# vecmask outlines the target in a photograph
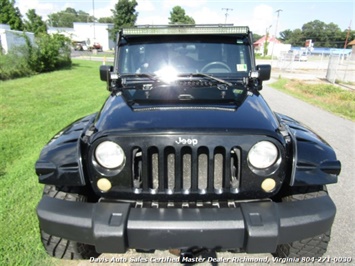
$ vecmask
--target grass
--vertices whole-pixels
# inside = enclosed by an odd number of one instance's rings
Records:
[[[355,86],[355,82],[348,81],[344,81],[337,79],[335,81],[336,84],[341,84]]]
[[[61,129],[76,119],[99,110],[108,94],[104,82],[100,81],[98,68],[101,62],[73,60],[74,65],[71,70],[63,70],[34,76],[30,78],[23,78],[7,81],[0,81],[0,108],[1,112],[0,145],[0,236],[0,265],[51,265],[54,261],[45,252],[40,241],[37,219],[35,209],[38,202],[41,197],[43,186],[37,182],[37,177],[34,170],[34,165],[43,146]]]
[[[270,85],[270,86],[290,94],[293,96],[331,112],[348,119],[355,121],[355,92],[343,89],[337,86],[329,84],[308,84],[304,82],[297,80],[292,80],[281,78],[279,78],[276,82]]]

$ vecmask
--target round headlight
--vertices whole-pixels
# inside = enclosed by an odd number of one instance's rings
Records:
[[[125,160],[125,156],[124,152],[121,147],[117,144],[111,141],[104,141],[97,146],[95,152],[95,157],[98,163],[103,167],[111,169],[117,168],[123,165],[123,164]]]
[[[257,143],[253,146],[249,152],[248,156],[248,160],[251,166],[252,166],[258,169],[264,169],[269,167],[274,164],[278,157],[278,150],[276,146],[272,143],[268,141],[262,141]]]

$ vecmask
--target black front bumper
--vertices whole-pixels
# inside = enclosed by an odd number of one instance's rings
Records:
[[[79,242],[94,245],[99,253],[124,253],[127,248],[144,249],[184,249],[192,247],[231,249],[241,248],[249,253],[255,253],[274,252],[278,244],[283,244],[303,239],[321,234],[330,229],[335,216],[336,208],[329,196],[325,196],[301,201],[277,203],[271,202],[256,202],[242,203],[235,208],[132,208],[129,204],[102,202],[97,203],[73,202],[56,199],[44,196],[37,207],[37,212],[41,229],[49,234]]]

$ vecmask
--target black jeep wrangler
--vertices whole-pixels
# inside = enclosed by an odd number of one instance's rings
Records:
[[[118,35],[113,66],[100,66],[100,79],[106,82],[110,95],[99,112],[79,119],[61,131],[44,147],[35,166],[40,183],[45,185],[43,197],[37,206],[37,211],[43,244],[50,255],[66,259],[83,259],[97,256],[101,253],[123,253],[130,249],[145,251],[174,249],[185,253],[198,248],[210,250],[255,253],[269,252],[278,257],[319,257],[326,251],[336,207],[327,193],[326,185],[336,183],[341,167],[332,148],[308,128],[287,116],[272,112],[260,93],[263,81],[270,78],[271,65],[255,65],[252,35],[249,28],[226,25],[207,25],[181,26],[138,26],[122,30]]]

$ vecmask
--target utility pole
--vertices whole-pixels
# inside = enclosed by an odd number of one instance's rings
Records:
[[[264,50],[263,52],[264,56],[267,56],[268,52],[268,46],[269,42],[268,41],[269,37],[269,33],[270,29],[272,26],[271,24],[270,26],[266,28],[266,32],[264,46]]]
[[[351,27],[352,19],[349,24],[348,31],[347,32],[346,39],[344,45],[344,49],[346,49],[348,41],[349,36],[351,29]]]
[[[225,23],[226,25],[228,14],[229,16],[228,11],[233,11],[233,9],[229,8],[223,8],[221,9],[226,11],[225,16]]]
[[[346,49],[348,42],[349,37],[351,29],[352,19],[349,24],[348,30],[347,32],[346,39],[344,45],[342,57],[342,62],[345,58],[345,55]]]
[[[276,37],[278,28],[278,24],[279,20],[280,12],[284,10],[280,9],[279,9],[274,13],[277,13],[277,17],[275,29],[275,34],[274,36],[276,42]],[[271,64],[272,66],[273,58],[274,50],[275,42],[274,42],[272,46],[271,60]]]
[[[95,26],[95,9],[94,0],[92,0],[93,15],[93,35],[94,43],[96,39]]]

